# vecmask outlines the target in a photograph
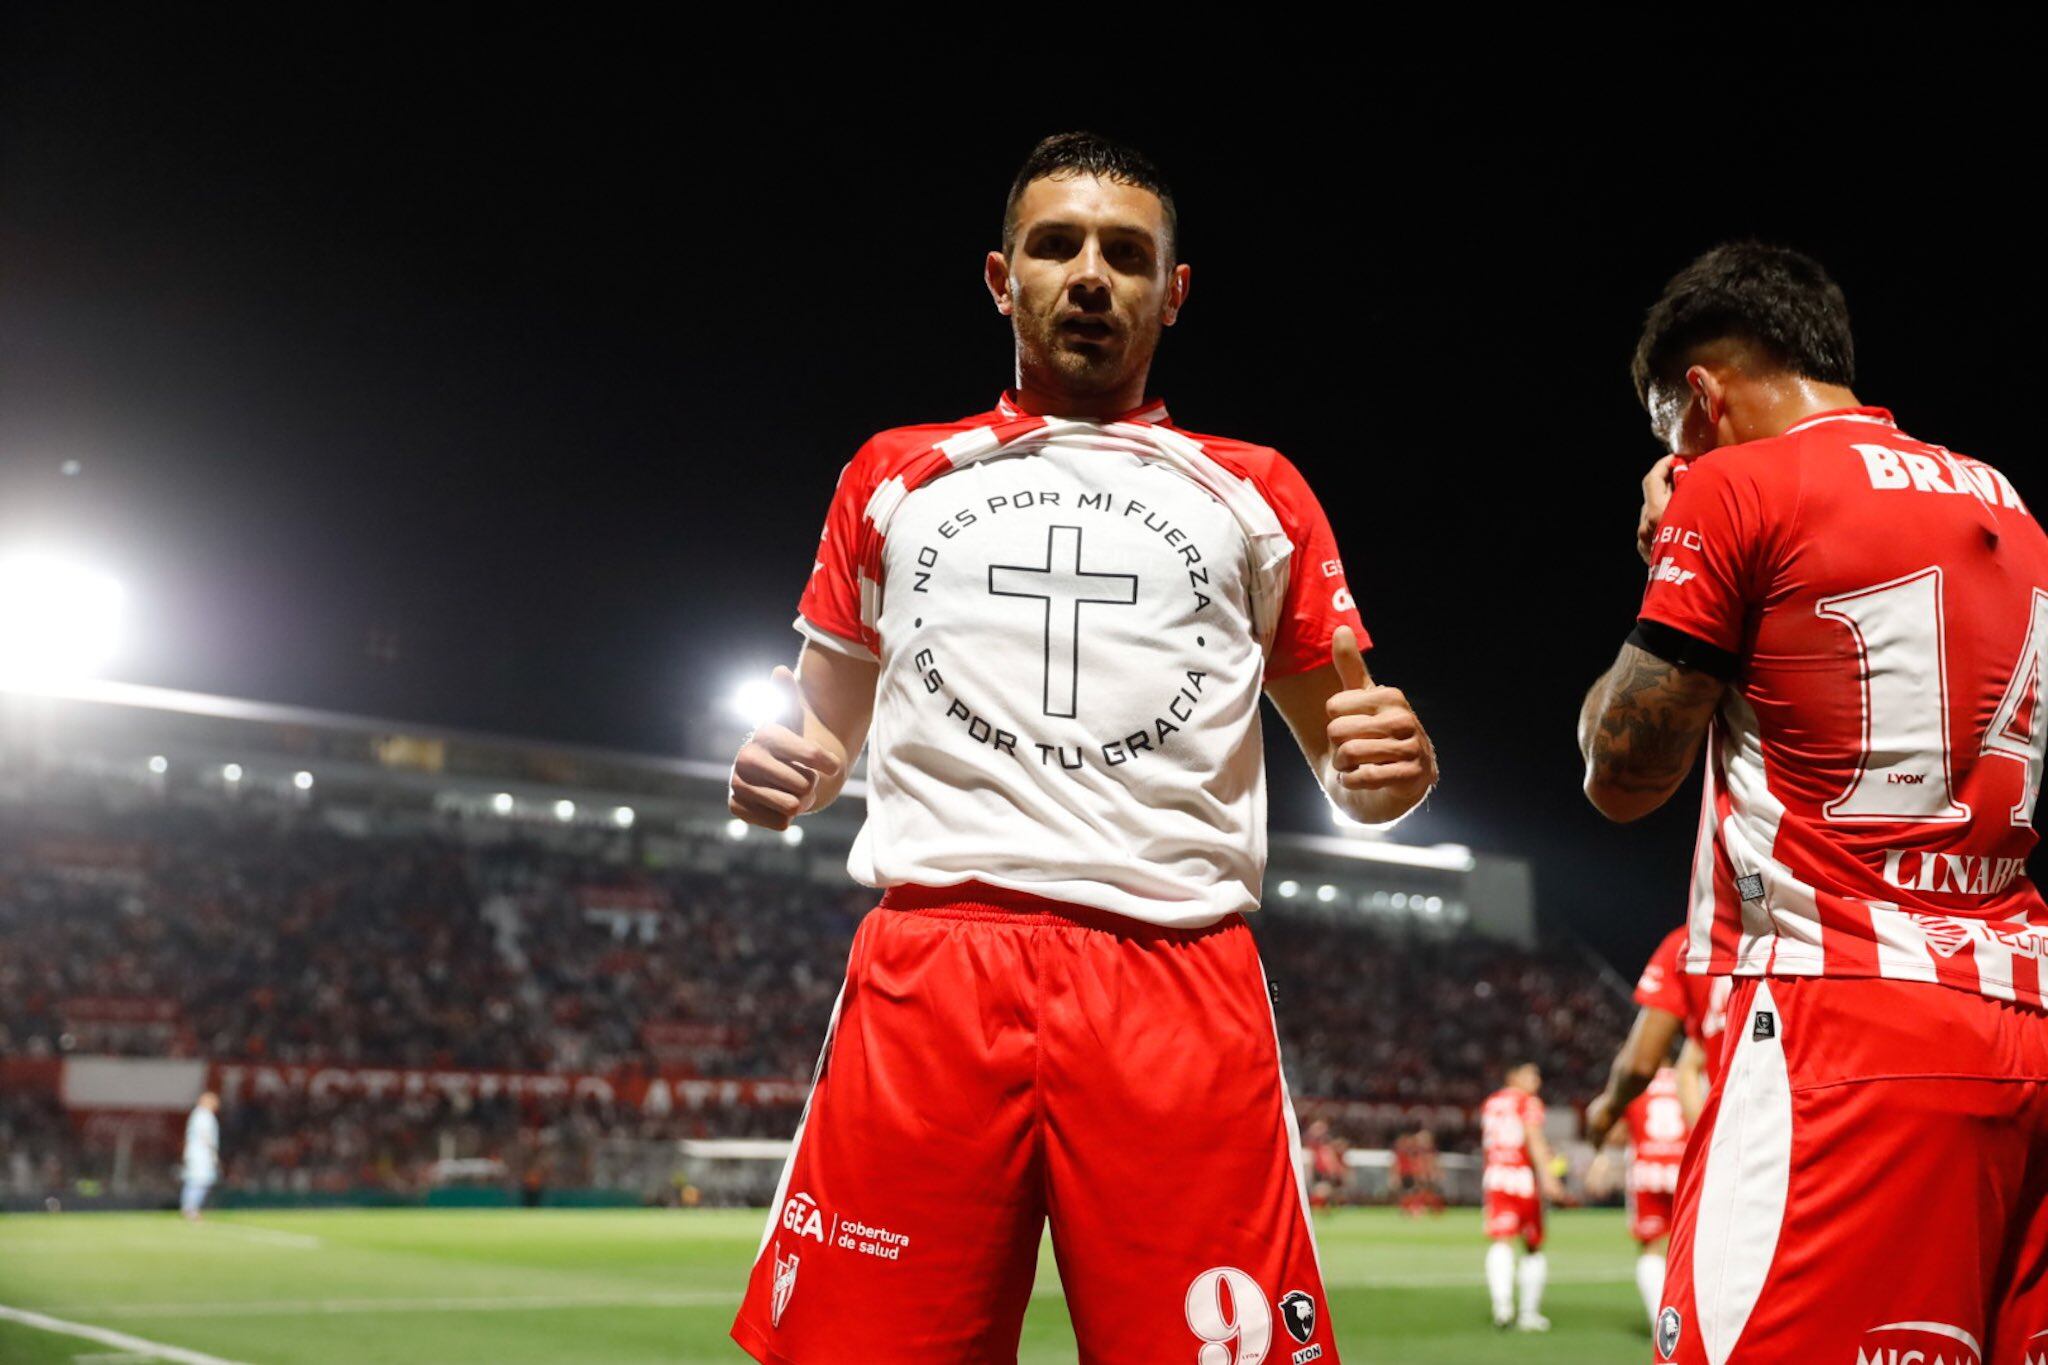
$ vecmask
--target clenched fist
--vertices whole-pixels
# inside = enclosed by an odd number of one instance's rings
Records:
[[[1333,640],[1333,659],[1341,687],[1327,702],[1329,750],[1338,780],[1350,792],[1384,792],[1394,798],[1412,797],[1389,812],[1373,814],[1375,822],[1395,818],[1420,801],[1437,779],[1434,750],[1401,690],[1372,684],[1355,635],[1349,627],[1339,627]]]
[[[832,754],[791,727],[803,725],[804,709],[798,693],[795,673],[780,665],[772,674],[784,697],[779,719],[759,726],[740,749],[733,764],[728,805],[731,814],[749,823],[773,830],[786,830],[794,818],[810,810],[817,801],[820,778],[838,775],[840,763]]]

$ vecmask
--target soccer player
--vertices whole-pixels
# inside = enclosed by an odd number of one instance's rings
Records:
[[[1544,1252],[1543,1201],[1560,1202],[1564,1193],[1552,1166],[1552,1153],[1544,1132],[1545,1107],[1539,1097],[1543,1078],[1535,1062],[1520,1062],[1506,1073],[1506,1085],[1488,1098],[1482,1107],[1484,1230],[1490,1242],[1485,1263],[1494,1324],[1498,1328],[1516,1327],[1524,1331],[1547,1331],[1551,1325],[1539,1310],[1548,1270]],[[1526,1250],[1518,1268],[1512,1243],[1519,1238]]]
[[[1708,1087],[1713,1083],[1715,1058],[1726,1026],[1726,1002],[1732,986],[1732,978],[1696,976],[1683,970],[1690,931],[1682,924],[1667,935],[1645,965],[1633,995],[1640,1008],[1629,1033],[1612,1064],[1606,1090],[1587,1107],[1586,1139],[1598,1150],[1616,1122],[1669,1063],[1673,1046],[1682,1034],[1689,1054],[1681,1059],[1681,1071],[1689,1075],[1702,1070]],[[1688,1084],[1679,1085],[1688,1123],[1697,1119],[1701,1105],[1699,1094]]]
[[[763,724],[737,754],[729,806],[739,818],[775,830],[836,797],[864,740],[869,744],[867,817],[848,861],[854,878],[887,891],[857,933],[841,998],[733,1335],[757,1360],[808,1364],[1014,1361],[1043,1225],[1049,1220],[1082,1361],[1336,1361],[1264,974],[1243,916],[1257,905],[1266,847],[1259,697],[1271,697],[1331,800],[1356,821],[1390,823],[1422,801],[1437,775],[1429,741],[1401,693],[1366,676],[1366,635],[1328,521],[1299,472],[1272,448],[1182,430],[1145,388],[1156,346],[1189,297],[1173,199],[1155,166],[1127,148],[1078,133],[1040,143],[1015,179],[984,282],[1015,336],[1016,386],[983,414],[875,435],[841,473],[795,625],[807,640],[793,676],[790,724]]]
[[[1606,1174],[1607,1148],[1625,1137],[1628,1151],[1625,1184],[1631,1234],[1639,1246],[1635,1279],[1653,1330],[1661,1304],[1673,1205],[1691,1125],[1679,1092],[1678,1072],[1673,1066],[1660,1067],[1643,1091],[1627,1105],[1621,1121],[1596,1138],[1589,1132],[1589,1138],[1600,1151],[1586,1179],[1589,1186],[1611,1188]]]
[[[1715,248],[1678,273],[1649,312],[1633,364],[1637,390],[1668,453],[1646,477],[1636,539],[1651,572],[1635,632],[1587,697],[1580,725],[1587,795],[1611,819],[1633,820],[1667,801],[1705,745],[1707,772],[1684,961],[1688,972],[1735,976],[1718,1075],[1681,1181],[1656,1345],[1661,1359],[1691,1362],[1897,1357],[2017,1363],[2048,1328],[2048,910],[2025,871],[2048,726],[2041,688],[2048,643],[2048,541],[2011,482],[1992,466],[1912,436],[1855,394],[1850,324],[1842,292],[1815,261],[1789,250],[1745,242]]]
[[[211,1091],[200,1095],[188,1118],[185,1130],[182,1170],[181,1212],[186,1221],[199,1222],[207,1195],[218,1177],[219,1151],[218,1096]]]

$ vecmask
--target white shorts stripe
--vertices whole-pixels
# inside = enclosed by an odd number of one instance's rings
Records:
[[[1748,1018],[1740,1021],[1735,1046],[1722,1079],[1723,1094],[1705,1160],[1692,1251],[1693,1288],[1697,1321],[1710,1365],[1724,1365],[1735,1357],[1736,1347],[1763,1290],[1776,1250],[1788,1200],[1791,1167],[1792,1117],[1789,1077],[1783,1047],[1783,1017],[1774,1004],[1768,981],[1759,982]],[[1768,1036],[1757,1038],[1756,1018],[1765,1013],[1774,1017]]]

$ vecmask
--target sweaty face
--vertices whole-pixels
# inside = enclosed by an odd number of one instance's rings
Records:
[[[1705,404],[1698,393],[1688,386],[1658,385],[1650,387],[1649,408],[1653,433],[1668,452],[1687,459],[1708,453],[1721,443],[1714,423],[1709,420]]]
[[[1065,176],[1032,181],[1019,200],[1009,266],[1009,290],[1021,367],[1028,382],[1056,391],[1081,395],[1108,392],[1125,384],[1150,364],[1166,321],[1172,277],[1162,203],[1151,191],[1089,176]]]

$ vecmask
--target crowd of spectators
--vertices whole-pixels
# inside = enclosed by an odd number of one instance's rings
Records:
[[[0,1058],[119,1052],[241,1063],[790,1079],[811,1074],[856,925],[874,894],[771,869],[678,870],[650,867],[628,830],[597,844],[468,835],[458,822],[432,832],[344,833],[311,808],[195,801],[97,802],[89,789],[68,801],[0,801]],[[1578,956],[1272,909],[1256,918],[1262,955],[1278,987],[1278,1018],[1295,1095],[1316,1100],[1473,1110],[1513,1060],[1538,1059],[1559,1102],[1595,1094],[1631,1008],[1591,962]],[[250,1188],[419,1190],[450,1158],[498,1162],[516,1180],[587,1184],[606,1140],[786,1134],[795,1124],[792,1104],[700,1104],[654,1113],[594,1098],[297,1095],[230,1102],[222,1117],[227,1184]],[[51,1102],[0,1096],[0,1144],[12,1154],[0,1180],[45,1179],[50,1161],[93,1162]],[[1350,1140],[1378,1144],[1392,1137],[1388,1124],[1351,1123]],[[1470,1147],[1471,1132],[1452,1122],[1438,1132],[1449,1148]]]

